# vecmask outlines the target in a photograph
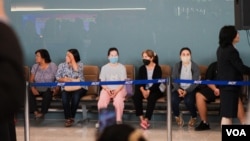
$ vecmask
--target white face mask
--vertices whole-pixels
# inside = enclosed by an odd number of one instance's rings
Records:
[[[185,63],[189,63],[191,59],[191,57],[189,56],[182,56],[181,59],[182,62]]]

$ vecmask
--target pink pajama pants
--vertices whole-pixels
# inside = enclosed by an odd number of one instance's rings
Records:
[[[113,99],[113,106],[115,107],[116,115],[116,121],[122,121],[122,117],[124,108],[124,102],[126,94],[127,93],[125,88],[123,88]],[[107,92],[105,90],[101,90],[99,99],[98,104],[98,110],[102,108],[107,108],[108,105],[111,99]]]

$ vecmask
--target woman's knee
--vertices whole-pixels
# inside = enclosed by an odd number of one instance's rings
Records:
[[[117,109],[123,109],[124,107],[124,102],[123,101],[121,102],[113,102],[113,106]]]
[[[198,91],[195,95],[195,98],[198,99],[202,99],[203,95],[199,92]]]
[[[100,97],[97,104],[98,108],[99,109],[103,108],[107,108],[108,104],[109,104],[109,100],[105,99]]]

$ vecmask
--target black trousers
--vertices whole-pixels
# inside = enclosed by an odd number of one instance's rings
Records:
[[[14,113],[13,116],[9,117],[11,118],[5,119],[0,119],[0,140],[3,141],[16,141],[16,132],[14,118]]]
[[[39,92],[39,95],[38,96],[43,96],[42,97],[42,102],[41,109],[41,113],[45,114],[47,113],[50,106],[50,104],[52,100],[53,94],[52,96],[52,91],[50,89],[46,89],[48,90],[44,92]],[[32,90],[29,90],[29,102],[30,112],[33,113],[36,111],[38,111],[37,104],[36,96],[37,98],[37,96],[33,95],[34,94],[30,91]]]
[[[141,92],[140,91],[136,91],[136,92],[133,97],[133,101],[135,108],[136,112],[136,116],[143,116],[149,120],[151,120],[152,115],[155,108],[155,106],[158,98],[159,99],[162,95],[163,97],[163,93],[159,91],[154,92],[150,92],[149,97],[148,95],[147,101],[146,112],[144,116],[143,111],[143,100],[144,98]]]

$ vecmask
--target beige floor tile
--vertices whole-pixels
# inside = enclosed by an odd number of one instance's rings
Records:
[[[95,141],[95,136],[96,132],[95,125],[96,121],[89,121],[88,123],[80,124],[76,124],[72,127],[68,128],[64,127],[64,120],[56,120],[49,119],[41,121],[30,120],[30,125],[29,131],[28,137],[30,141]],[[172,128],[172,141],[221,141],[221,133],[220,126],[216,123],[211,124],[211,130],[205,131],[200,131],[198,132],[193,129],[188,127],[184,125],[184,127],[180,128],[173,123]],[[144,130],[144,135],[147,137],[148,141],[167,141],[168,137],[167,126],[166,122],[162,122],[153,121],[149,130]],[[25,141],[25,130],[24,125],[22,120],[20,120],[17,125],[17,141]],[[137,120],[132,122],[124,122],[130,124],[137,128],[140,128]]]

